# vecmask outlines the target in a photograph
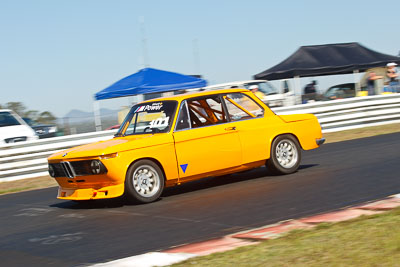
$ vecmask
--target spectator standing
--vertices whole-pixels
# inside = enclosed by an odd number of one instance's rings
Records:
[[[387,64],[387,75],[389,82],[389,87],[391,92],[399,92],[398,79],[398,73],[396,68],[397,64],[392,62]]]
[[[306,85],[304,88],[303,103],[307,103],[308,101],[313,100],[313,101],[317,100],[317,92],[316,88],[317,82],[318,81],[314,80],[313,81]]]
[[[376,95],[375,86],[375,81],[384,77],[376,75],[376,73],[372,71],[368,75],[367,85],[368,95]]]
[[[259,88],[258,85],[251,85],[250,87],[249,85],[249,90],[261,100],[263,100],[264,96],[265,98],[264,92],[263,94],[260,90],[259,92]]]

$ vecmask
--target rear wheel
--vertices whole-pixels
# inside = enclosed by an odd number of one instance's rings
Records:
[[[161,169],[157,164],[150,160],[140,160],[129,167],[125,181],[125,195],[131,200],[136,202],[145,203],[153,202],[159,198],[164,188],[164,175]]]
[[[301,152],[300,147],[296,138],[290,135],[282,135],[274,139],[271,146],[271,158],[267,162],[267,168],[272,172],[276,174],[289,174],[295,172],[298,168],[300,164],[301,158]]]

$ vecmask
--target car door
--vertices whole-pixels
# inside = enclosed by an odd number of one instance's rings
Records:
[[[269,124],[264,117],[265,109],[258,104],[248,95],[241,93],[231,93],[223,96],[224,101],[231,121],[229,124],[235,125],[237,131],[240,139],[242,150],[242,164],[246,164],[265,160],[269,154],[269,141],[274,132],[273,130],[274,124],[272,116]]]
[[[241,146],[237,130],[234,124],[227,124],[226,112],[222,103],[223,101],[219,95],[213,95],[205,97],[185,100],[181,105],[174,133],[175,146],[180,180],[194,179],[201,176],[216,175],[220,171],[236,167],[241,165]]]

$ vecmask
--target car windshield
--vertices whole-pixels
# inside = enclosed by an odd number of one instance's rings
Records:
[[[340,89],[341,88],[335,87],[333,88],[331,88],[326,91],[328,92],[325,92],[325,96],[328,97],[335,96],[338,92]]]
[[[165,133],[169,131],[172,125],[177,103],[176,101],[158,101],[154,102],[151,102],[139,104],[132,107],[124,122],[115,136],[132,135],[138,134],[161,133]]]
[[[38,125],[38,123],[29,118],[23,118],[24,121],[30,126],[34,126]]]
[[[13,126],[17,125],[21,125],[21,123],[9,112],[0,112],[0,127]]]
[[[245,84],[246,89],[250,89],[248,88],[252,85],[257,85],[259,90],[260,91],[266,95],[278,94],[278,93],[277,89],[270,84],[271,83],[265,82],[251,82],[253,83],[249,83]]]
[[[355,92],[354,86],[351,84],[341,84],[343,85],[334,86],[329,88],[325,93],[325,97],[333,97],[335,96],[340,97],[344,97],[345,95],[354,96]]]

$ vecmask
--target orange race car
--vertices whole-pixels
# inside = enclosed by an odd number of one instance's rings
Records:
[[[76,147],[54,154],[48,158],[50,175],[56,179],[59,184],[58,199],[81,200],[112,198],[125,194],[129,199],[141,202],[152,202],[159,198],[165,187],[210,176],[218,176],[267,165],[268,169],[274,173],[285,174],[293,173],[298,169],[301,159],[301,149],[308,150],[319,147],[324,141],[317,118],[313,114],[291,115],[277,115],[252,93],[245,89],[229,89],[192,93],[150,100],[133,106],[113,139]]]

